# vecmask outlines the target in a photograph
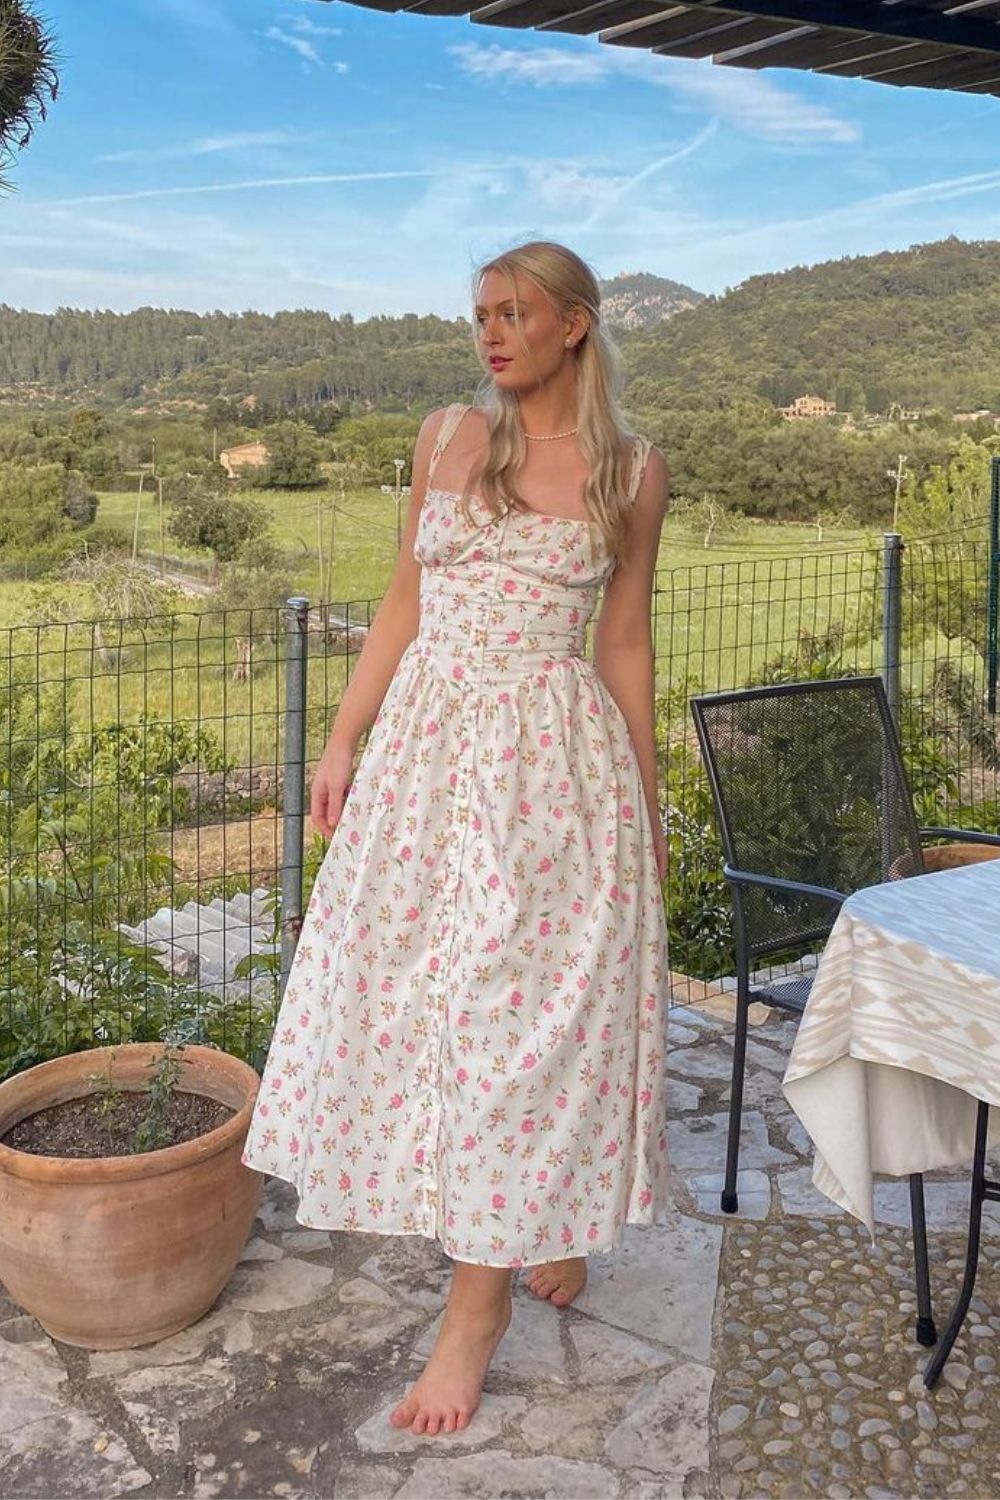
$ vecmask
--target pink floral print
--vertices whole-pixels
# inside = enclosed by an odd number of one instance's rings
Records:
[[[422,565],[419,633],[400,660],[369,736],[310,899],[243,1154],[244,1164],[291,1181],[299,1193],[298,1221],[314,1227],[433,1236],[458,1260],[508,1268],[613,1248],[627,1223],[653,1223],[666,1210],[665,1038],[668,980],[666,925],[648,815],[627,722],[583,651],[585,629],[612,563],[586,523],[529,512],[465,521],[453,493],[429,487],[419,521],[414,553]],[[465,409],[451,408],[441,431],[432,468]],[[633,496],[648,446],[640,439],[633,474]]]

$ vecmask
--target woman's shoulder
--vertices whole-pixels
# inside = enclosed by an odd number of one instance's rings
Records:
[[[662,452],[645,433],[629,432],[624,438],[626,457],[629,468],[629,494],[634,499],[642,485],[665,487],[669,480],[669,468]]]
[[[433,443],[443,434],[453,431],[467,420],[471,423],[478,421],[485,425],[487,417],[485,410],[467,403],[455,402],[432,410],[422,421],[419,437],[428,439]]]

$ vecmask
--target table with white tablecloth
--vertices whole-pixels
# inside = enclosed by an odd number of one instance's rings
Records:
[[[784,1094],[817,1147],[813,1182],[822,1192],[874,1230],[873,1173],[902,1175],[965,1163],[971,1158],[977,1099],[1000,1106],[1000,859],[863,889],[846,899],[824,950],[784,1077]]]
[[[1000,1106],[1000,859],[866,888],[849,897],[840,911],[821,958],[784,1077],[783,1092],[816,1146],[813,1180],[818,1189],[874,1231],[873,1178],[878,1173],[902,1176],[968,1163],[972,1157],[980,1102]]]

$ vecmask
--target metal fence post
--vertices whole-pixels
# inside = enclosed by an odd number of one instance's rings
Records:
[[[287,601],[285,620],[285,658],[286,676],[283,785],[282,792],[281,933],[281,993],[283,997],[301,927],[303,914],[302,890],[304,857],[306,725],[309,601],[302,597],[292,597]]]
[[[883,616],[883,640],[882,673],[889,707],[895,723],[899,725],[901,675],[900,654],[902,615],[902,563],[903,541],[900,534],[891,532],[884,535]]]
[[[991,714],[997,713],[998,656],[998,614],[1000,610],[1000,456],[993,456],[991,462],[991,498],[990,503],[987,626],[987,707]]]
[[[889,709],[896,728],[900,730],[900,652],[902,613],[901,571],[903,544],[900,534],[892,532],[884,534],[883,620],[883,649],[882,672]],[[894,778],[887,754],[883,758],[883,819],[881,839],[882,881],[888,880],[898,853],[898,819],[894,794]]]

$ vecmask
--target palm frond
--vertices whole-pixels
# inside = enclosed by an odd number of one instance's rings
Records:
[[[58,56],[54,35],[43,18],[33,11],[27,0],[0,0],[0,190],[9,190],[11,186],[3,171],[12,164],[17,152],[27,146],[37,125],[46,118],[48,107],[57,97],[59,83],[57,69]]]

